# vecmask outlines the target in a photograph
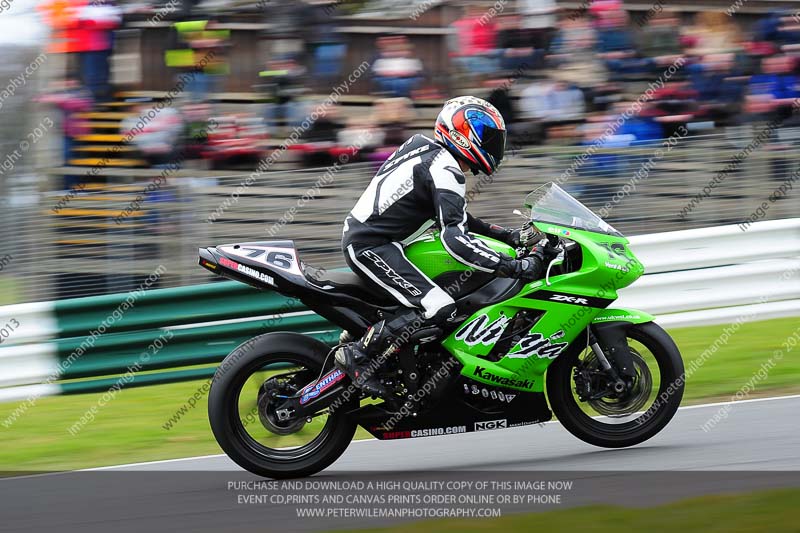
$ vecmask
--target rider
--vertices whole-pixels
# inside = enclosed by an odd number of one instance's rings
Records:
[[[524,244],[525,235],[519,230],[511,230],[487,223],[465,212],[466,170],[490,176],[495,173],[504,156],[506,137],[505,121],[493,105],[480,98],[465,96],[446,101],[436,121],[433,140],[424,135],[414,135],[395,151],[381,167],[344,222],[343,251],[350,268],[377,290],[387,293],[411,311],[389,320],[383,320],[370,327],[361,340],[343,345],[335,354],[336,365],[367,392],[378,395],[385,392],[367,369],[370,360],[406,329],[419,330],[440,325],[455,318],[456,308],[453,298],[406,259],[401,241],[416,233],[431,220],[435,220],[441,230],[441,239],[447,252],[456,260],[476,270],[506,277],[533,280],[541,278],[545,255],[537,249],[525,259],[518,260],[494,251],[468,232],[475,233],[497,239],[517,248]]]

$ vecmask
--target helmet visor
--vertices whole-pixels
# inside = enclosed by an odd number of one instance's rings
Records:
[[[497,128],[493,119],[484,113],[468,113],[468,117],[475,133],[479,140],[481,148],[494,158],[495,163],[498,167],[504,156],[506,140],[506,131]]]
[[[506,131],[488,127],[484,127],[484,132],[483,139],[480,146],[490,155],[494,158],[496,166],[499,166],[504,156],[506,141]]]

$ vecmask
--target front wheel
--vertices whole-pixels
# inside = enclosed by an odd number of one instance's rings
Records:
[[[319,412],[310,417],[283,419],[276,409],[282,398],[295,394],[332,367],[333,357],[327,358],[329,347],[323,343],[307,336],[291,333],[269,333],[246,342],[228,355],[217,370],[209,393],[208,410],[210,424],[218,444],[233,461],[250,472],[270,478],[284,478],[308,476],[326,468],[342,454],[354,436],[356,425],[347,415],[345,408]]]
[[[668,334],[658,324],[650,323],[626,325],[626,335],[633,359],[636,375],[628,389],[622,394],[611,392],[602,396],[601,378],[602,370],[591,349],[572,349],[554,361],[548,370],[546,382],[549,401],[557,418],[568,431],[583,441],[601,447],[618,448],[636,445],[651,438],[664,428],[678,410],[684,391],[684,367],[678,348]],[[592,390],[593,394],[588,399],[586,393],[579,395],[576,389]],[[588,381],[593,382],[585,389]]]

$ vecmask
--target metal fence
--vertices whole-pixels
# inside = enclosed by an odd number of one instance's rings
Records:
[[[121,292],[135,288],[161,264],[167,269],[158,282],[161,288],[208,282],[214,279],[196,264],[197,247],[230,242],[294,239],[309,264],[331,268],[345,266],[340,250],[341,223],[377,169],[371,164],[351,164],[324,169],[266,172],[254,178],[247,174],[212,177],[154,170],[141,171],[140,177],[125,184],[88,184],[71,190],[41,190],[36,198],[5,199],[0,214],[6,244],[0,255],[0,303],[12,303]],[[673,138],[672,148],[666,141],[633,148],[591,150],[587,147],[538,147],[514,152],[494,179],[468,177],[471,213],[504,225],[518,225],[522,220],[511,213],[531,190],[549,180],[559,182],[626,235],[632,235],[800,216],[798,169],[800,165],[800,129],[781,129],[757,144],[762,126],[755,125],[721,134]]]

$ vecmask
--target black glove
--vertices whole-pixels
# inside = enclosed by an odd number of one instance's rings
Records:
[[[526,247],[528,243],[534,241],[534,236],[538,233],[532,224],[528,223],[519,229],[507,230],[508,234],[504,242],[515,248],[521,248]]]
[[[521,236],[521,230],[516,229],[514,230],[508,230],[508,233],[504,240],[505,243],[511,246],[516,249],[522,247],[524,243]]]
[[[560,254],[562,250],[557,247],[551,246],[547,240],[545,238],[532,248],[531,253],[538,254],[542,259],[545,264],[548,264]]]
[[[523,259],[519,260],[507,258],[496,271],[497,275],[504,277],[515,278],[530,281],[536,280],[541,278],[544,272],[544,259],[541,253],[534,252],[529,256]]]

